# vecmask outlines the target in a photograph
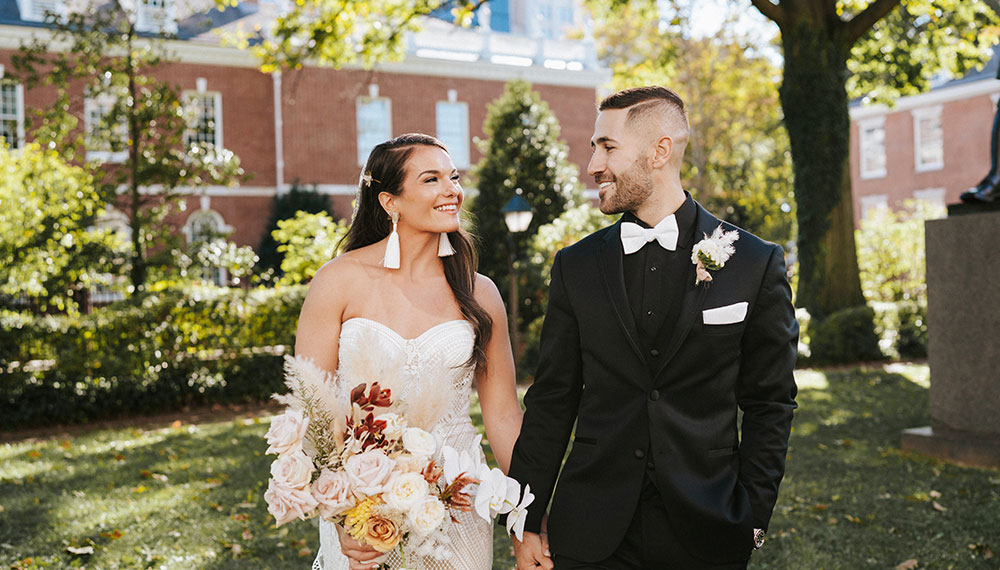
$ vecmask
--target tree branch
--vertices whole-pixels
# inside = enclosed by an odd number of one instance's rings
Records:
[[[848,43],[848,47],[852,45],[866,33],[880,20],[887,15],[900,4],[901,0],[876,0],[871,3],[860,13],[845,24],[846,28],[846,38]]]
[[[777,24],[780,28],[783,24],[786,17],[785,12],[787,11],[781,5],[772,3],[771,0],[751,0],[751,4],[759,10],[763,15]]]
[[[1000,17],[1000,0],[984,0],[986,4],[990,7],[997,16]]]

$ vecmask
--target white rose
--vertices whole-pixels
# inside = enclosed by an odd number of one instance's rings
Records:
[[[405,421],[402,416],[394,413],[386,413],[375,417],[374,421],[383,421],[387,424],[383,431],[384,436],[388,439],[399,440],[403,430],[406,426]]]
[[[275,453],[279,454],[294,453],[302,450],[302,439],[307,431],[308,419],[304,417],[301,410],[288,410],[283,414],[274,418],[266,435],[266,440],[269,445],[266,454]]]
[[[275,481],[285,486],[300,489],[304,488],[309,485],[314,468],[313,464],[310,458],[300,451],[296,453],[280,455],[271,465],[271,474]]]
[[[349,479],[346,473],[324,469],[312,486],[312,495],[317,501],[321,516],[329,518],[342,513],[355,506],[356,500],[351,492]]]
[[[445,506],[437,499],[432,497],[428,497],[409,511],[407,515],[407,519],[412,530],[419,535],[425,535],[437,529],[442,523],[446,514]]]
[[[381,493],[385,484],[389,480],[395,463],[385,455],[381,450],[373,449],[360,454],[349,457],[345,462],[344,467],[355,495],[372,496]]]
[[[437,449],[437,443],[433,435],[419,428],[407,428],[403,431],[402,438],[404,448],[409,452],[414,455],[429,457],[433,455]]]
[[[309,517],[317,506],[317,502],[308,489],[300,489],[285,486],[271,479],[264,498],[268,506],[268,511],[276,518],[276,526],[280,526],[296,518],[304,520]]]
[[[403,473],[393,477],[386,486],[383,498],[388,506],[396,511],[407,512],[428,496],[429,485],[420,473]]]

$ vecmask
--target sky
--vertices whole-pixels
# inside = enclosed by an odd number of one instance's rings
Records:
[[[692,34],[699,36],[710,35],[718,31],[727,14],[731,12],[736,12],[739,18],[736,28],[739,32],[751,34],[765,40],[769,39],[777,33],[777,26],[761,14],[751,4],[750,0],[700,0],[693,3],[694,7],[692,15]]]

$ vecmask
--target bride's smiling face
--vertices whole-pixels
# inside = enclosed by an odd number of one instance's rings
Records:
[[[464,198],[464,194],[460,184],[460,175],[447,152],[436,146],[420,145],[414,149],[405,165],[405,175],[400,194],[396,197],[384,193],[389,205],[399,213],[399,224],[423,231],[438,233],[458,231],[460,222],[459,214]]]

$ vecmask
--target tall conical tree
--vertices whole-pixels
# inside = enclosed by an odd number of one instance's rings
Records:
[[[560,125],[547,105],[526,81],[514,81],[507,84],[504,94],[489,106],[484,130],[488,138],[479,144],[484,157],[473,169],[473,180],[479,191],[470,208],[475,222],[475,232],[481,240],[480,271],[494,280],[507,298],[508,292],[504,285],[509,279],[508,260],[510,235],[501,210],[515,194],[520,194],[531,206],[534,215],[527,231],[513,236],[513,244],[521,259],[526,258],[527,246],[539,227],[550,222],[581,200],[581,191],[577,167],[568,160],[568,145],[559,139]],[[526,306],[523,301],[534,297],[537,292],[521,287],[519,298],[521,323],[528,322],[541,307]]]

